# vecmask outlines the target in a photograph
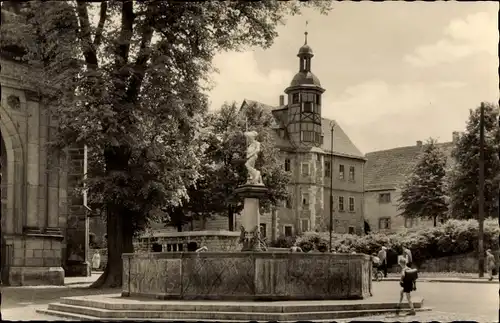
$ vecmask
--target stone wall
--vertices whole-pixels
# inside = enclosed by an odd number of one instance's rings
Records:
[[[455,255],[453,256],[436,258],[427,260],[415,266],[422,272],[427,272],[431,273],[444,272],[469,273],[478,273],[478,259],[476,253],[467,253],[469,254]],[[396,265],[391,268],[390,272],[399,272],[399,267]],[[497,266],[499,263],[498,251],[496,256],[496,260]]]
[[[123,254],[123,279],[122,296],[143,296],[164,299],[185,299],[270,300],[361,299],[371,296],[372,291],[371,266],[370,256],[358,254],[289,253],[277,252],[205,252],[201,253],[183,252],[165,253],[131,254]]]

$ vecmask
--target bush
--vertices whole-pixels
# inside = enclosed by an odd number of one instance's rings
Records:
[[[388,247],[395,254],[402,254],[403,247],[407,247],[412,251],[413,261],[418,264],[428,259],[468,253],[477,251],[478,225],[477,220],[449,220],[441,226],[387,235],[378,233],[360,236],[345,234],[332,234],[332,251],[339,253],[350,253],[354,251],[358,253],[371,254],[376,253],[384,246]],[[329,244],[329,233],[307,232],[297,239],[297,244],[306,252],[312,249],[324,250],[324,246]],[[484,249],[498,250],[500,229],[496,220],[489,219],[484,222]]]
[[[296,240],[296,237],[292,236],[292,237],[279,236],[274,243],[271,244],[271,247],[282,248],[289,248],[293,246]]]

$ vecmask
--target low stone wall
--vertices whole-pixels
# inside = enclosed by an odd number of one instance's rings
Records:
[[[270,252],[253,253],[249,252],[204,252],[200,253],[186,252],[167,253],[123,254],[123,277],[122,296],[143,296],[164,299],[202,299],[255,300],[360,299],[369,297],[372,291],[371,268],[370,256],[358,254],[296,253]]]
[[[465,254],[433,259],[430,259],[422,263],[419,267],[422,272],[446,272],[469,273],[478,273],[478,259],[476,253],[468,253],[470,254]],[[497,258],[497,265],[498,263],[498,256]]]

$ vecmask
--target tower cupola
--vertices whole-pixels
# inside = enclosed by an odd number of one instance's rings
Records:
[[[290,139],[296,143],[303,146],[320,146],[322,143],[321,116],[322,94],[325,90],[321,86],[319,79],[311,72],[311,62],[314,55],[312,49],[307,43],[307,38],[308,34],[306,30],[304,45],[300,47],[297,57],[299,58],[299,70],[293,78],[289,87],[285,89],[288,99],[288,110],[289,118],[288,131]]]

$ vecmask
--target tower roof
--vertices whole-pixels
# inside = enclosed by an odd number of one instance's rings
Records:
[[[300,60],[300,69],[298,73],[294,76],[290,84],[290,87],[305,86],[322,87],[318,77],[315,76],[311,71],[311,60],[314,55],[311,47],[307,43],[307,38],[308,34],[307,30],[304,34],[305,36],[304,41],[304,45],[300,47],[297,55]]]
[[[291,87],[299,86],[304,85],[312,85],[316,86],[321,87],[320,79],[311,72],[298,72],[291,81],[290,86]]]

